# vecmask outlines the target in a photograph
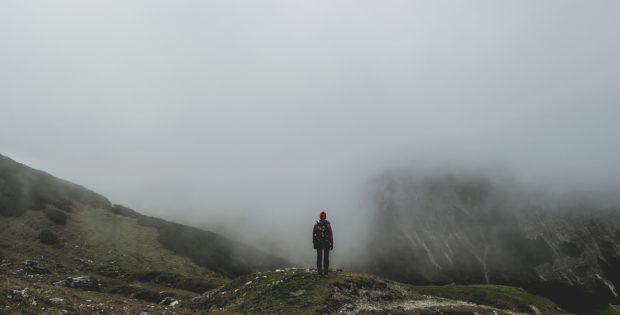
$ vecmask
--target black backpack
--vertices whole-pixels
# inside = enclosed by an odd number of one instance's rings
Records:
[[[317,226],[316,239],[317,243],[323,245],[327,245],[330,243],[329,240],[329,235],[327,230],[327,226],[330,224],[326,222],[323,224],[319,224],[321,223],[317,222]]]

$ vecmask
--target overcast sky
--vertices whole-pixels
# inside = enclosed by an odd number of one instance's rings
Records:
[[[591,184],[620,181],[620,1],[201,1],[0,1],[0,152],[19,161],[83,185],[142,212],[210,228],[245,220],[237,228],[285,237],[293,247],[307,246],[311,225],[322,208],[334,222],[337,239],[350,243],[365,206],[363,188],[370,178],[388,168],[416,165],[505,168],[518,176],[563,182],[577,180]]]

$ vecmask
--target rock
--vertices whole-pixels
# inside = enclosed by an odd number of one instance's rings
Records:
[[[28,298],[29,296],[28,291],[29,293],[29,289],[27,288],[22,289],[24,290],[13,290],[13,294],[16,295],[18,295],[24,298]]]
[[[294,291],[296,292],[291,292],[290,295],[295,296],[301,296],[304,292],[305,294],[305,290],[301,289],[303,290]]]
[[[82,276],[78,277],[69,277],[65,279],[52,283],[57,286],[63,286],[73,288],[78,288],[84,290],[91,291],[95,291],[99,290],[104,286],[101,282],[89,276]]]
[[[49,301],[53,304],[62,304],[64,303],[64,299],[59,297],[53,297],[55,298],[50,298]]]
[[[171,297],[166,297],[160,301],[159,304],[161,304],[169,306],[173,306],[178,304],[179,302],[175,298]]]
[[[42,243],[49,245],[54,245],[59,243],[59,238],[52,232],[49,230],[45,229],[40,232],[38,238],[41,242]]]
[[[41,264],[39,262],[32,260],[27,260],[23,262],[23,270],[30,273],[43,274],[48,274],[51,272]]]

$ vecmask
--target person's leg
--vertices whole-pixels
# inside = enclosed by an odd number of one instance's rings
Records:
[[[324,274],[326,275],[328,274],[329,266],[329,254],[330,250],[329,247],[325,247],[324,250]]]
[[[318,248],[317,249],[317,269],[319,274],[322,274],[322,262],[323,258],[322,257],[322,253],[323,249],[320,247]]]

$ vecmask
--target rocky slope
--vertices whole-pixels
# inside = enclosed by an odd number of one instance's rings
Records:
[[[419,179],[408,175],[382,177],[377,183],[377,215],[369,249],[372,262],[360,268],[395,279],[415,283],[494,283],[516,285],[550,297],[562,305],[576,311],[586,311],[605,304],[618,302],[617,288],[620,284],[620,207],[585,200],[581,198],[554,200],[509,184],[498,183],[488,178],[473,176],[444,176]]]
[[[386,280],[372,275],[343,272],[333,272],[327,277],[321,277],[312,269],[287,268],[287,269],[248,275],[238,278],[228,284],[209,291],[193,299],[190,307],[214,312],[235,313],[330,314],[496,314],[560,314],[564,312],[549,300],[529,294],[521,289],[509,287],[484,285],[478,286],[462,286],[418,287]]]

